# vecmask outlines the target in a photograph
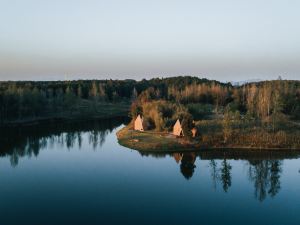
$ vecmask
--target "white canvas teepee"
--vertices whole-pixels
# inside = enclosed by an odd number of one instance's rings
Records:
[[[134,130],[143,131],[144,131],[143,122],[143,120],[141,116],[139,115],[138,115],[134,123]]]
[[[175,124],[173,128],[173,134],[176,136],[183,136],[183,132],[179,119],[178,119]]]

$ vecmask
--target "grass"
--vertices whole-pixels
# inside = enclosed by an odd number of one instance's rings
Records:
[[[296,124],[289,121],[285,121],[278,123],[275,129],[273,128],[272,124],[258,121],[247,122],[245,121],[232,121],[230,127],[230,134],[226,142],[224,142],[224,131],[222,121],[218,120],[212,120],[208,121],[198,121],[196,125],[201,134],[201,144],[206,147],[215,147],[238,148],[248,148],[271,149],[300,149],[300,127]]]
[[[243,123],[240,121],[232,123],[231,133],[226,142],[224,140],[223,126],[221,120],[215,119],[217,120],[207,120],[197,121],[196,124],[199,136],[195,137],[195,139],[189,140],[185,138],[177,138],[169,133],[148,131],[141,132],[132,130],[132,124],[129,125],[120,130],[117,134],[119,143],[124,146],[144,152],[169,152],[181,150],[186,151],[186,150],[207,149],[241,149],[264,150],[300,150],[300,130],[298,124],[286,123],[279,126],[275,132],[268,124],[260,124],[256,122],[252,123]]]
[[[177,138],[173,135],[168,133],[162,132],[158,132],[146,131],[142,132],[133,130],[128,125],[117,132],[117,135],[119,143],[124,146],[132,149],[144,151],[164,151],[168,152],[195,147],[191,145],[191,143],[182,138]]]

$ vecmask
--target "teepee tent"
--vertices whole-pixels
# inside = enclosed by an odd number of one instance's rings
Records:
[[[173,128],[173,134],[176,136],[183,136],[183,132],[179,119],[178,119],[175,124]]]
[[[134,130],[143,131],[144,131],[143,122],[143,120],[140,115],[138,115],[134,123]]]

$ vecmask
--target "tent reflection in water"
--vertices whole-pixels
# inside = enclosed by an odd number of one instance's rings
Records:
[[[184,136],[183,133],[183,132],[180,121],[179,120],[178,118],[173,128],[173,135],[178,136]]]
[[[177,163],[181,162],[181,161],[183,157],[183,153],[173,153],[173,156],[176,162]]]
[[[143,120],[141,116],[139,114],[134,122],[134,130],[140,131],[144,131]]]
[[[177,164],[178,163],[180,162],[180,170],[183,176],[188,180],[193,176],[195,167],[196,167],[195,163],[196,159],[196,153],[192,152],[188,152],[190,153],[173,153],[173,156]]]

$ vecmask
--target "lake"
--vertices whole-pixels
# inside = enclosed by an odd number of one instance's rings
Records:
[[[0,147],[0,224],[113,224],[157,224],[207,224],[245,224],[300,225],[300,155],[296,152],[259,152],[255,153],[244,150],[236,151],[206,151],[200,150],[196,152],[150,153],[145,154],[120,146],[116,138],[116,131],[121,128],[126,121],[120,117],[113,120],[97,121],[69,124],[42,125],[37,127],[1,130]]]

